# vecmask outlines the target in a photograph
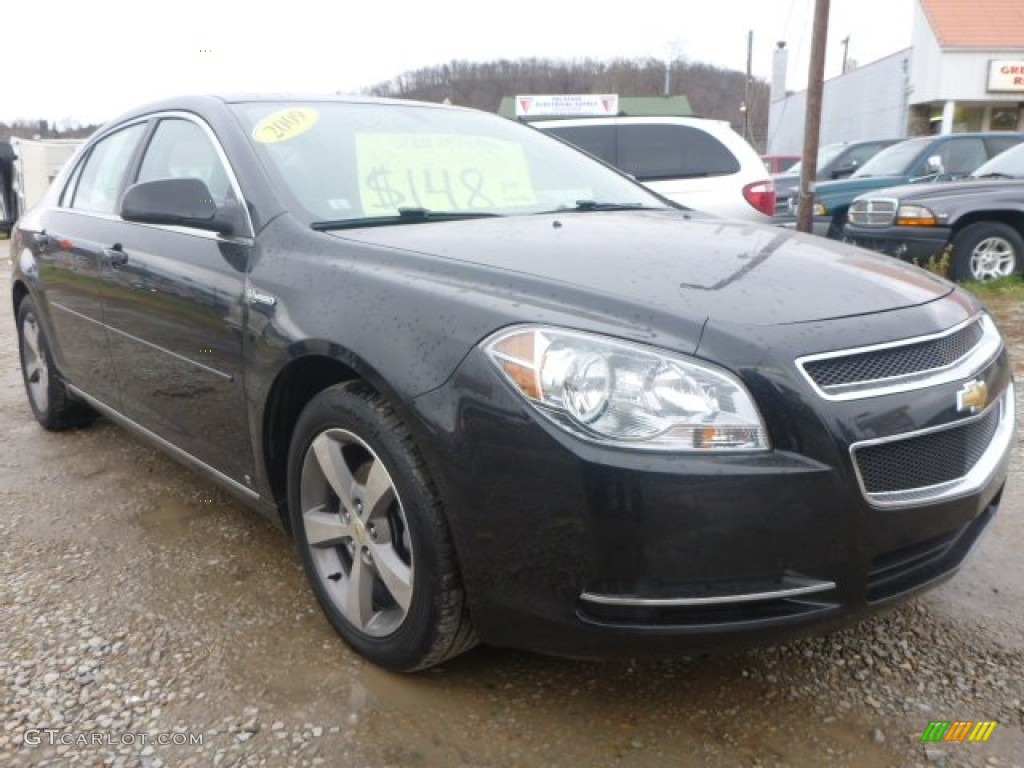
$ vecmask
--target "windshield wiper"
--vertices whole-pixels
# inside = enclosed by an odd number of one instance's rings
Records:
[[[379,216],[320,221],[314,222],[310,225],[312,229],[320,231],[379,226],[386,226],[438,221],[451,221],[468,219],[500,217],[502,214],[474,211],[434,211],[419,207],[404,207],[398,209],[398,215]]]
[[[971,176],[971,178],[1001,178],[1014,179],[1019,177],[1015,176],[1016,175],[999,172],[991,172],[981,175],[975,176]]]
[[[606,202],[591,200],[577,200],[574,207],[565,206],[557,210],[562,211],[609,211],[632,210],[653,209],[653,207],[638,203],[622,203]]]

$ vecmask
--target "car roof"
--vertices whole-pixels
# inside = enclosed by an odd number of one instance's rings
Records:
[[[222,93],[188,94],[152,101],[133,108],[108,121],[107,126],[156,112],[171,111],[184,111],[200,113],[211,110],[222,110],[225,105],[257,102],[268,103],[289,103],[304,102],[370,104],[425,107],[459,111],[474,111],[467,108],[437,103],[411,100],[354,95],[294,93],[267,93]]]

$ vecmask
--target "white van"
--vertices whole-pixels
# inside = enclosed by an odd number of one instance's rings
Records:
[[[725,121],[689,117],[595,117],[572,119],[532,120],[530,125],[553,134],[629,174],[654,191],[689,208],[725,217],[770,223],[775,205],[774,185],[755,149]]]

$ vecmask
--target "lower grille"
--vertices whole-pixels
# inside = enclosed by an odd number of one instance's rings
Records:
[[[990,409],[980,420],[911,438],[864,447],[856,450],[854,455],[866,492],[870,494],[885,493],[935,486],[962,478],[973,468],[985,453],[999,425],[1000,411],[998,407]]]
[[[1000,499],[1000,493],[978,518],[968,524],[935,538],[874,558],[869,567],[867,590],[868,603],[876,603],[894,598],[923,586],[953,571],[961,564],[975,542],[993,517]]]

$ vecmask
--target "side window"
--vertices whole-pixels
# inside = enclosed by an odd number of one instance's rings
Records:
[[[958,139],[954,138],[946,141],[939,153],[943,161],[943,167],[946,174],[968,174],[987,160],[988,156],[983,141],[978,138],[966,138]]]
[[[181,119],[162,119],[158,125],[148,146],[136,181],[141,182],[169,178],[193,178],[201,180],[208,186],[216,205],[223,205],[229,194],[230,188],[229,178],[212,142],[202,128],[190,121]]]
[[[1015,146],[1021,142],[1021,137],[1014,135],[991,137],[985,140],[989,150],[989,158],[993,157]]]
[[[74,195],[85,164],[83,160],[75,167],[62,192],[59,202],[60,207],[70,207]]]
[[[853,148],[845,163],[853,162],[858,167],[862,166],[868,160],[880,151],[884,146],[876,144],[867,144]]]
[[[71,201],[71,208],[102,213],[114,213],[117,209],[122,184],[137,145],[143,134],[145,123],[138,123],[104,138],[94,145],[80,172],[76,172],[69,183],[74,186]]]
[[[740,169],[739,162],[730,150],[714,137],[702,130],[690,126],[668,125],[620,125],[618,139],[618,164],[621,169],[632,174],[640,180],[651,180],[681,177],[713,176],[735,173]]]
[[[557,127],[544,129],[548,132],[572,144],[609,164],[616,165],[615,136],[615,126],[610,124],[601,126],[593,126]]]

